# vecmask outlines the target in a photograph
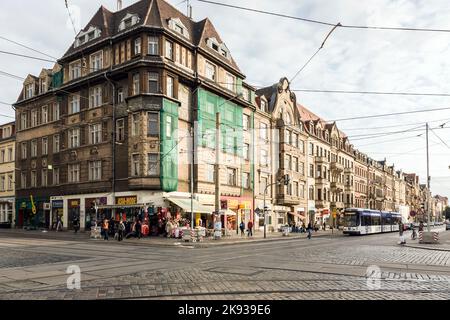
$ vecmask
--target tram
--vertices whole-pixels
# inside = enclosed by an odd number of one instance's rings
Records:
[[[401,221],[401,214],[396,212],[392,212],[355,208],[349,208],[344,210],[344,226],[343,233],[351,235],[361,235],[383,233],[399,231],[399,224]]]

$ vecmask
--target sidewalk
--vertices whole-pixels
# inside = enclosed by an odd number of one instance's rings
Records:
[[[291,233],[287,236],[283,236],[281,232],[267,233],[267,237],[265,240],[263,232],[257,231],[253,237],[242,236],[238,235],[234,232],[230,232],[230,235],[217,240],[211,239],[205,239],[200,242],[185,242],[180,239],[167,238],[163,237],[150,237],[138,239],[133,238],[125,240],[121,242],[114,241],[112,237],[109,238],[111,242],[118,244],[127,245],[160,246],[172,247],[177,246],[181,246],[199,248],[250,243],[255,243],[273,241],[282,241],[298,239],[306,239],[307,233]],[[53,231],[44,232],[40,231],[30,231],[19,229],[0,229],[0,241],[3,236],[37,239],[73,241],[81,241],[104,242],[104,240],[98,240],[90,239],[90,232],[80,232],[76,234],[72,231],[57,232]],[[324,231],[312,232],[312,238],[320,237],[333,236],[339,237],[343,235],[342,231],[330,230]]]
[[[419,244],[419,240],[411,240],[410,235],[410,233],[407,234],[407,244],[404,246],[408,247],[420,249],[432,250],[441,251],[449,251],[450,253],[450,230],[446,231],[445,228],[438,228],[431,231],[438,231],[439,233],[439,243],[437,244]]]

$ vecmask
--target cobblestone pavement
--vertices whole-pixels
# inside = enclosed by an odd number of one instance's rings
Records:
[[[397,235],[386,234],[364,237],[323,237],[310,240],[299,239],[199,249],[179,247],[172,248],[123,246],[113,242],[65,242],[8,238],[0,238],[0,299],[198,299],[202,300],[215,299],[302,299],[450,299],[450,252],[403,247],[396,245]],[[66,267],[72,264],[80,265],[82,275],[81,290],[68,290],[66,286]]]

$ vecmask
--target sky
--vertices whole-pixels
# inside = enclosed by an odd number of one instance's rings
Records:
[[[337,28],[328,39],[324,47],[291,84],[291,89],[335,90],[392,92],[449,93],[450,73],[450,32],[424,32]],[[218,6],[191,0],[194,21],[207,17],[212,21],[249,83],[257,87],[274,84],[282,77],[291,79],[320,46],[332,27]],[[390,165],[394,164],[396,169],[419,174],[422,183],[426,183],[426,156],[425,121],[434,129],[429,134],[431,187],[433,194],[450,195],[450,109],[432,112],[347,121],[337,121],[338,127],[346,133],[355,147],[376,160],[385,160]],[[371,1],[349,0],[215,0],[224,3],[305,18],[347,25],[450,29],[450,0],[383,0]],[[0,4],[0,35],[56,57],[61,57],[74,40],[74,30],[63,0],[30,1],[26,0],[3,0]],[[320,93],[297,92],[297,101],[327,121],[345,118],[414,110],[450,107],[450,97]],[[37,75],[42,68],[52,68],[52,63],[10,56],[0,53],[0,70],[25,78],[29,73]],[[102,4],[113,12],[116,8],[116,0],[69,0],[77,30],[83,27]],[[16,101],[21,89],[21,81],[0,75],[0,102],[9,103]],[[41,57],[47,57],[0,39],[0,50]],[[11,107],[0,103],[0,123],[10,122],[14,113]],[[168,0],[180,10],[186,13],[186,3],[179,0]],[[123,0],[124,8],[137,0]]]

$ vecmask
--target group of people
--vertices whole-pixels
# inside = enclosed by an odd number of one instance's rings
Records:
[[[133,237],[139,239],[142,237],[143,231],[142,233],[143,226],[141,220],[135,217],[135,221],[128,227],[128,233],[127,228],[126,222],[122,219],[118,222],[117,226],[111,223],[109,219],[105,217],[102,222],[101,229],[102,236],[104,240],[109,240],[109,235],[114,233],[114,239],[122,242],[124,238],[128,239]]]
[[[253,235],[253,222],[251,221],[250,220],[247,224],[247,235],[248,237],[252,237]],[[245,236],[245,224],[242,220],[239,226],[241,232],[241,236]]]

